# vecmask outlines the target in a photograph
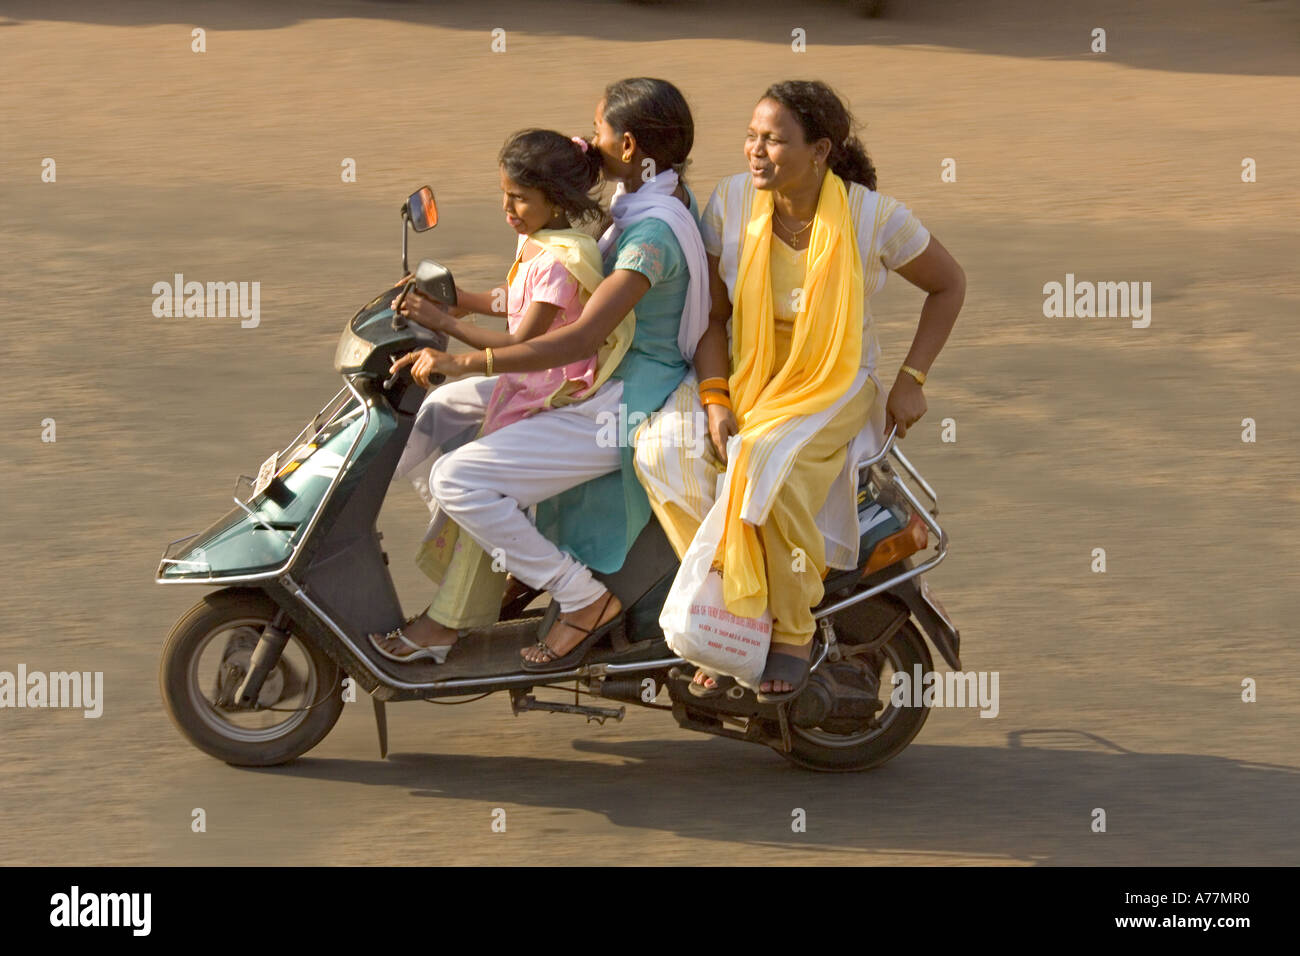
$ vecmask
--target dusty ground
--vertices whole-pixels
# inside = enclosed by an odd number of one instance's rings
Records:
[[[673,862],[1296,864],[1299,788],[1296,605],[1298,344],[1295,219],[1300,92],[1294,2],[1059,3],[895,0],[886,19],[860,20],[841,3],[575,3],[336,3],[126,4],[0,4],[0,276],[6,316],[0,624],[0,670],[104,670],[107,691],[101,720],[66,711],[0,710],[0,863]],[[932,410],[905,447],[940,492],[953,555],[931,578],[964,632],[965,667],[1001,673],[1001,715],[939,710],[903,756],[871,775],[805,775],[766,751],[682,732],[661,714],[642,712],[602,729],[560,716],[510,717],[505,701],[391,708],[393,757],[379,761],[367,704],[350,705],[332,736],[294,767],[258,773],[231,769],[191,749],[162,713],[155,676],[164,635],[198,593],[151,583],[161,547],[224,511],[232,480],[282,443],[338,387],[329,360],[344,320],[397,273],[398,202],[416,184],[434,183],[444,223],[414,248],[445,260],[467,285],[498,279],[513,247],[497,212],[495,154],[506,133],[528,124],[584,133],[605,82],[637,73],[670,77],[689,95],[699,126],[691,178],[701,195],[740,165],[740,141],[753,101],[771,80],[824,77],[853,102],[886,191],[913,207],[969,273],[968,304],[927,388]],[[1147,330],[1118,319],[1044,319],[1042,286],[1069,273],[1082,279],[1151,281],[1155,313]],[[153,318],[151,285],[178,272],[199,280],[261,281],[261,323]],[[415,496],[402,496],[383,519],[407,607],[420,608],[421,578],[407,560],[423,520]],[[888,368],[903,358],[921,296],[897,279],[876,303]],[[1092,28],[1106,29],[1108,53],[1090,53]],[[206,28],[207,53],[191,53],[191,28]],[[1089,832],[1094,807],[1107,809],[1108,832]],[[939,442],[941,419],[957,421],[957,443]],[[807,834],[789,830],[794,807],[808,811]],[[342,159],[356,159],[358,182],[340,183]],[[193,807],[207,810],[207,833],[190,832]],[[1258,703],[1240,701],[1244,677],[1258,681]],[[508,832],[490,832],[494,807],[507,809]],[[1242,158],[1257,160],[1258,182],[1241,182]],[[1095,547],[1107,549],[1107,573],[1089,571]],[[506,30],[507,53],[489,52],[494,27]],[[1240,441],[1244,417],[1257,421],[1258,442]],[[57,161],[57,182],[40,181],[43,158]],[[792,29],[806,30],[807,52],[790,51]],[[957,160],[957,182],[939,181],[946,157]],[[44,418],[56,419],[57,442],[40,441]]]

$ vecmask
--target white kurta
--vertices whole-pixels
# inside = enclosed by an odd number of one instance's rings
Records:
[[[880,353],[870,310],[870,298],[884,286],[889,271],[897,269],[924,252],[931,237],[919,220],[899,201],[852,182],[847,185],[850,212],[855,228],[863,270],[864,287],[862,365],[850,388],[834,405],[818,413],[793,418],[765,437],[764,445],[773,442],[771,454],[752,460],[741,517],[753,525],[765,523],[777,493],[805,444],[872,378],[877,387],[869,423],[850,444],[846,461],[817,517],[817,524],[825,539],[827,564],[842,569],[856,566],[859,540],[856,506],[858,464],[878,452],[883,443],[886,392],[874,376]],[[720,259],[719,272],[734,303],[738,267],[755,191],[749,172],[723,179],[715,190],[702,217],[701,228],[707,253]]]

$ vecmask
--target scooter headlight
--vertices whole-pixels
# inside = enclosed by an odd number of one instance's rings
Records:
[[[349,325],[344,329],[338,344],[334,360],[334,366],[337,371],[345,374],[359,372],[374,347],[372,343],[355,334]]]

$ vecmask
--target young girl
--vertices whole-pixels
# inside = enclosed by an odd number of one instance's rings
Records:
[[[423,405],[398,473],[409,471],[432,452],[450,449],[449,423],[480,417],[482,424],[473,437],[480,437],[543,411],[581,400],[605,382],[630,344],[633,320],[630,312],[597,354],[546,370],[493,374],[491,350],[521,343],[578,321],[584,304],[603,278],[597,241],[572,225],[602,212],[592,193],[598,183],[602,162],[599,154],[580,138],[571,139],[553,131],[532,129],[511,136],[499,156],[504,218],[518,236],[516,257],[505,286],[484,294],[457,290],[460,313],[506,314],[507,331],[486,329],[463,321],[416,293],[408,296],[405,315],[428,328],[440,330],[486,353],[486,375],[447,384],[433,391]],[[458,629],[491,625],[497,619],[505,581],[488,556],[435,508],[430,539],[418,558],[421,566],[441,587],[427,612],[383,637],[371,635],[373,645],[392,660],[445,659]],[[394,371],[409,364],[416,382],[427,386],[432,364],[427,352],[414,352],[395,362]]]

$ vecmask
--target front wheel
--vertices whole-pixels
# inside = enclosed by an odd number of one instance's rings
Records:
[[[235,708],[232,702],[264,627],[275,618],[278,608],[267,595],[254,590],[230,589],[208,594],[179,620],[166,642],[160,669],[161,692],[170,717],[187,740],[209,755],[236,766],[270,766],[289,762],[317,745],[335,725],[343,708],[341,669],[316,646],[292,631],[280,659],[267,676],[255,708]]]

